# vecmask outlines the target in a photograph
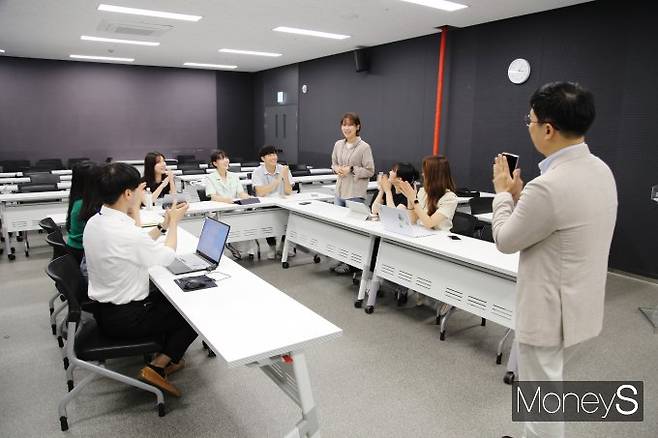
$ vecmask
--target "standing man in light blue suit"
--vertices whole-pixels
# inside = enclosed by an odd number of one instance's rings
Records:
[[[592,94],[576,83],[561,82],[542,85],[530,99],[530,111],[525,120],[532,141],[536,149],[546,158],[538,164],[542,174],[523,187],[519,168],[511,174],[504,155],[497,155],[493,169],[493,181],[496,194],[493,203],[492,232],[498,249],[505,253],[520,252],[517,282],[516,339],[519,344],[519,378],[523,381],[562,381],[564,364],[579,343],[599,335],[602,327],[608,258],[617,212],[617,192],[613,174],[604,162],[591,153],[584,136],[594,120],[595,112]],[[523,437],[564,437],[564,424],[560,422],[548,423],[526,422]]]

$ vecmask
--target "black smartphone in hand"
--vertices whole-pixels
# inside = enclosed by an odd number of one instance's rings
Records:
[[[513,179],[513,172],[516,168],[518,164],[519,157],[518,155],[505,152],[501,154],[507,159],[510,175]]]
[[[453,240],[461,240],[458,236],[454,235],[448,235],[449,238]]]

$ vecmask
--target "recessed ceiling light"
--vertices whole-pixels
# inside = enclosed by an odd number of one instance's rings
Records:
[[[207,68],[216,69],[235,69],[239,66],[235,65],[228,65],[214,64],[202,63],[186,62],[182,65],[186,66],[195,67]]]
[[[0,48],[0,53],[5,53],[5,50],[1,49]]]
[[[147,46],[159,46],[161,42],[153,42],[143,41],[129,40],[109,38],[98,37],[82,35],[84,36],[80,36],[81,40],[89,41],[102,42],[114,43],[123,44],[129,44]]]
[[[444,0],[401,0],[405,2],[417,4],[451,12],[469,7],[466,5]]]
[[[133,62],[134,58],[111,57],[83,55],[72,54],[71,53],[70,58],[78,59],[99,60],[111,61],[124,62]]]
[[[219,52],[236,54],[253,55],[257,56],[276,57],[282,56],[283,55],[279,53],[267,52],[254,51],[246,50],[231,49],[223,48],[219,50]]]
[[[318,31],[310,30],[281,26],[273,29],[273,31],[305,35],[326,38],[342,40],[351,37],[348,35],[337,34]]]
[[[131,8],[104,4],[100,4],[97,9],[101,11],[129,14],[147,16],[188,21],[198,21],[203,17],[201,16],[184,14],[167,12],[152,10]]]

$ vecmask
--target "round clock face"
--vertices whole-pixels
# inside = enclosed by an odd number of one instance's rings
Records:
[[[531,70],[529,62],[526,59],[519,58],[512,61],[509,66],[508,71],[508,77],[511,82],[516,84],[520,84],[525,82],[528,78]]]

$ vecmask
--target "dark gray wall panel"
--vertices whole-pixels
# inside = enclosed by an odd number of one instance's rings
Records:
[[[232,160],[239,158],[248,159],[252,154],[254,138],[253,93],[254,87],[253,74],[234,72],[217,72],[217,129],[218,147],[228,153]]]
[[[306,62],[300,64],[300,87],[305,84],[310,88],[307,94],[300,94],[300,144],[299,161],[322,167],[330,165],[332,148],[335,141],[342,137],[339,125],[342,114],[349,111],[358,112],[362,121],[362,138],[372,146],[377,169],[382,171],[396,161],[410,161],[419,163],[423,156],[432,153],[432,146],[438,51],[440,36],[433,35],[368,49],[371,66],[369,72],[355,73],[354,58],[351,52]]]
[[[156,68],[0,57],[0,83],[3,89],[0,107],[0,154],[4,159],[23,158],[34,160],[46,157],[66,158],[80,156],[101,160],[108,156],[118,159],[141,159],[148,150],[158,149],[170,157],[180,153],[198,152],[203,155],[217,145],[217,110],[215,72],[181,69]]]

